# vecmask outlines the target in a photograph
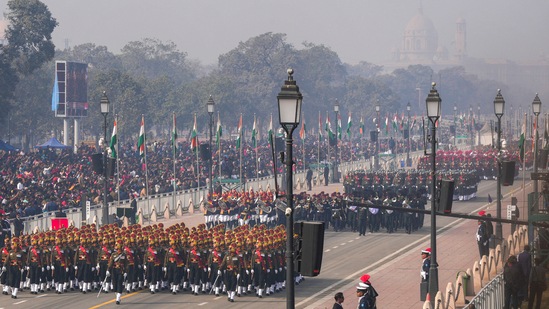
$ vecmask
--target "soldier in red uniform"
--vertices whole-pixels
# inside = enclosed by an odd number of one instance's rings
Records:
[[[144,256],[145,260],[145,264],[144,268],[146,272],[146,279],[149,284],[150,289],[150,293],[153,294],[156,292],[156,286],[160,279],[161,281],[161,275],[160,277],[162,263],[160,259],[159,249],[157,247],[157,236],[153,235],[149,237],[149,246],[145,252]]]
[[[28,249],[27,262],[28,267],[29,265],[29,273],[31,294],[38,294],[38,291],[42,270],[44,266],[44,258],[43,253],[39,244],[40,235],[34,235],[31,241],[31,245]]]
[[[7,260],[9,255],[9,251],[11,250],[11,243],[9,238],[5,238],[5,246],[0,249],[0,284],[4,285],[3,286],[3,289],[2,294],[4,295],[8,295],[9,293],[9,286],[7,282],[8,273],[7,268],[8,265],[6,263]]]
[[[221,285],[223,280],[218,273],[219,268],[223,260],[224,253],[221,249],[221,239],[219,238],[214,239],[213,248],[208,257],[209,272],[210,276],[210,280],[212,287],[215,291],[215,296],[219,296]]]
[[[184,266],[184,261],[185,261],[183,252],[178,244],[178,238],[176,234],[172,234],[170,240],[170,246],[167,250],[165,256],[163,270],[166,274],[167,280],[170,285],[170,289],[173,295],[177,294],[181,280],[181,270]]]
[[[110,283],[106,278],[106,274],[108,265],[112,252],[112,250],[109,244],[109,240],[107,237],[103,237],[102,244],[99,249],[97,253],[97,261],[96,268],[99,274],[99,279],[102,283],[104,285],[101,287],[104,292],[109,293]]]
[[[220,270],[218,270],[218,275],[224,274],[224,281],[226,288],[228,296],[228,301],[234,302],[234,297],[236,293],[237,282],[240,270],[240,264],[238,255],[236,253],[236,244],[231,242],[230,248],[228,254],[224,258],[220,266]]]
[[[109,261],[108,268],[106,274],[108,278],[112,275],[113,292],[116,292],[116,304],[119,305],[121,300],[121,294],[123,291],[123,284],[127,275],[127,271],[128,261],[125,253],[123,249],[123,243],[122,239],[118,239],[116,245],[116,251],[112,253]]]
[[[55,245],[52,251],[52,261],[51,270],[53,273],[53,278],[56,286],[55,287],[58,294],[63,293],[64,289],[63,285],[64,285],[66,277],[68,270],[68,254],[66,253],[66,249],[64,245],[64,236],[63,232],[59,231],[56,236]]]
[[[15,299],[17,298],[17,294],[21,281],[21,275],[23,271],[26,266],[26,257],[21,249],[20,243],[18,237],[12,238],[11,247],[12,247],[6,260],[5,265],[2,270],[8,272],[8,278],[7,282],[12,291],[11,297]]]

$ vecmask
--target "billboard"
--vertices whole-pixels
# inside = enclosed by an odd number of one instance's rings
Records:
[[[55,66],[55,79],[52,96],[52,109],[55,113],[55,117],[76,117],[78,118],[87,117],[89,104],[87,98],[87,69],[88,65],[84,63],[61,61],[56,61]]]

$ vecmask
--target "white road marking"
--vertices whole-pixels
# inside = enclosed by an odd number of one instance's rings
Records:
[[[331,249],[337,249],[338,247],[339,246],[335,246]]]
[[[355,240],[349,240],[348,242],[350,243],[354,241]]]
[[[332,250],[330,249],[328,249],[323,252],[328,252]],[[2,308],[0,308],[0,309],[4,309]]]
[[[20,301],[16,303],[13,304],[16,305],[21,304],[26,302],[26,300],[21,300],[23,301]]]
[[[208,302],[202,302],[204,303],[199,303],[198,306],[202,306],[208,304]]]
[[[345,243],[343,243],[339,245],[341,245],[342,246],[347,244]]]
[[[46,296],[48,294],[43,294],[41,295],[35,297],[38,298]],[[0,309],[1,309],[1,308],[0,307]]]

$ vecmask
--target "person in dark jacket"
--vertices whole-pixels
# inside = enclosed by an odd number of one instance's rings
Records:
[[[327,164],[324,167],[324,174],[325,186],[327,186],[329,181],[329,168]]]
[[[525,283],[523,277],[522,272],[518,263],[516,256],[510,256],[508,259],[503,271],[504,275],[504,299],[505,303],[504,305],[504,309],[518,309],[520,306],[520,302],[518,298],[518,293],[522,285]]]
[[[335,302],[333,306],[332,309],[343,309],[342,305],[340,304],[344,302],[344,296],[342,292],[339,292],[334,295]]]
[[[529,294],[528,309],[533,309],[535,300],[535,309],[540,309],[542,295],[544,290],[547,285],[546,280],[546,268],[542,266],[542,259],[538,257],[534,259],[535,265],[532,269],[532,273]]]

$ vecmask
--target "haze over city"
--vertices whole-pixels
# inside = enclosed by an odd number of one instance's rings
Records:
[[[125,44],[145,38],[157,38],[164,41],[172,41],[192,59],[198,60],[203,64],[216,64],[218,56],[229,51],[250,38],[266,32],[285,33],[289,42],[300,49],[302,41],[326,45],[338,54],[343,62],[354,64],[364,61],[379,64],[389,60],[392,49],[401,47],[404,28],[420,7],[437,29],[439,45],[452,50],[456,19],[465,18],[467,25],[467,52],[470,57],[485,58],[501,58],[521,62],[539,60],[540,55],[549,55],[549,38],[546,31],[549,27],[549,20],[545,16],[549,9],[549,2],[542,0],[514,1],[489,0],[479,1],[472,0],[446,1],[424,0],[348,1],[305,0],[292,2],[243,0],[223,1],[205,0],[201,1],[171,0],[158,1],[136,0],[57,1],[53,0],[43,0],[59,23],[53,34],[53,39],[58,49],[88,43],[107,46],[111,52],[118,53]],[[0,10],[5,13],[7,0],[0,0]]]

